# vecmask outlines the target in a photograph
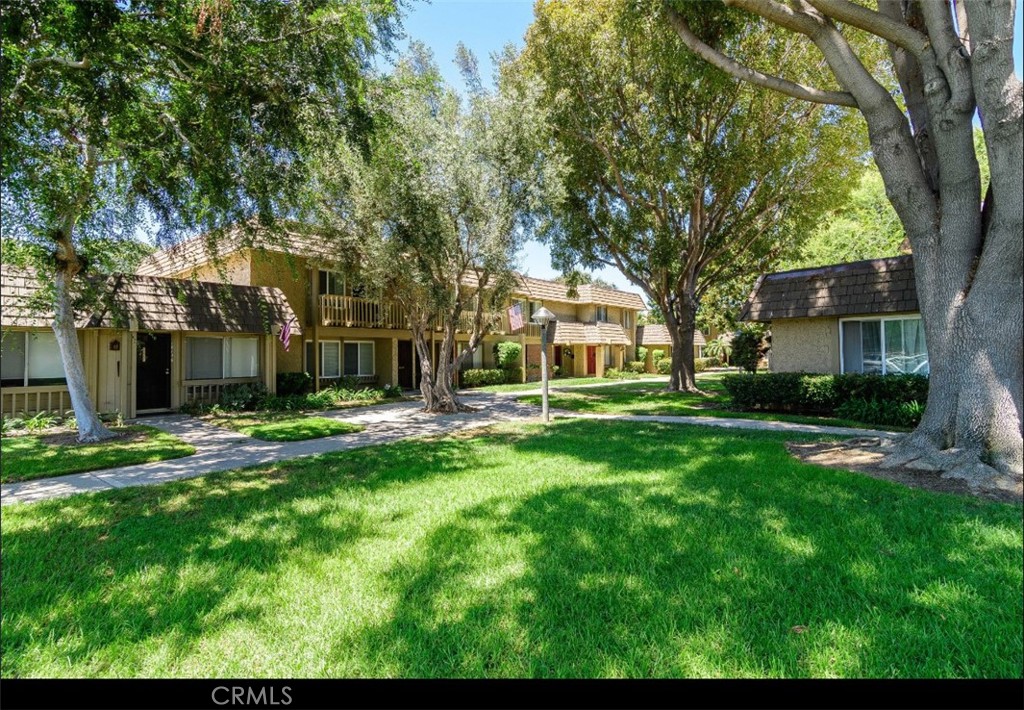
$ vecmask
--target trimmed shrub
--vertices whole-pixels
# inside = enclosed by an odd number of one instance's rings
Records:
[[[928,390],[928,378],[924,376],[899,374],[885,375],[852,373],[839,375],[799,373],[763,373],[725,376],[722,381],[732,400],[733,406],[746,410],[790,412],[825,415],[835,415],[870,423],[910,426],[915,424],[900,424],[899,421],[912,421],[915,411],[924,409],[919,403],[926,402]],[[892,408],[910,404],[898,413]],[[861,416],[874,416],[876,419],[865,419]],[[845,406],[845,414],[840,414],[840,409]]]
[[[636,360],[626,364],[626,370],[633,374],[642,374],[646,372],[646,363],[642,360]]]
[[[652,359],[656,367],[666,356],[665,350],[660,349],[656,349],[652,351]]]
[[[761,357],[770,349],[764,342],[763,328],[755,326],[744,326],[737,331],[732,340],[732,362],[747,372],[755,373]]]
[[[900,402],[881,400],[866,400],[857,398],[843,402],[836,410],[836,416],[846,419],[850,419],[867,423],[886,426],[915,427],[920,421],[924,411],[924,406],[916,400],[908,402]]]
[[[504,384],[506,380],[507,371],[499,369],[469,369],[461,372],[463,387],[475,387]]]
[[[640,346],[636,346],[636,360],[642,362],[646,362],[648,351],[647,347]]]
[[[656,368],[658,373],[662,375],[669,375],[671,372],[671,359],[662,357],[656,361]],[[655,351],[656,353],[663,351]]]
[[[497,366],[502,369],[520,368],[522,353],[522,344],[512,341],[500,341],[494,345],[493,350]]]
[[[313,386],[313,377],[307,372],[283,372],[277,374],[276,381],[277,394],[282,396],[296,394],[304,394],[311,391]]]
[[[514,367],[504,368],[503,370],[505,378],[504,381],[505,384],[518,384],[522,382],[522,367]]]

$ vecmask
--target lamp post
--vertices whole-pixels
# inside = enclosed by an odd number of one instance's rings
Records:
[[[549,411],[549,381],[547,359],[547,328],[548,324],[556,319],[554,313],[543,307],[542,307],[532,315],[531,320],[538,324],[541,330],[541,359],[542,381],[542,415],[545,422],[550,422]]]

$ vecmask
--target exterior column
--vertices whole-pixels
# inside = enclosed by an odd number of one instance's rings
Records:
[[[526,328],[525,324],[523,330],[520,336],[521,352],[521,364],[520,368],[521,372],[521,383],[527,383],[527,353],[526,332]]]
[[[311,271],[312,302],[311,305],[312,316],[313,336],[312,340],[313,348],[313,370],[314,392],[318,392],[320,388],[321,358],[319,331],[321,319],[320,310],[319,277],[318,270],[314,268]]]
[[[396,386],[398,385],[399,370],[398,357],[398,338],[391,338],[391,383]]]

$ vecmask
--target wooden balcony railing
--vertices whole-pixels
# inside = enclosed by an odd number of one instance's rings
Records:
[[[72,406],[67,387],[63,385],[47,385],[49,386],[5,387],[0,394],[2,398],[2,415],[11,417],[32,416],[42,412],[48,412],[58,416],[63,416]]]
[[[383,303],[368,299],[336,295],[321,295],[320,300],[320,314],[322,326],[332,326],[401,329],[408,327],[408,320],[403,310],[396,304]]]

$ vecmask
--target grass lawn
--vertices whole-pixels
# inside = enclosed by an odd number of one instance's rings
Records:
[[[801,464],[785,452],[780,434],[626,422],[562,421],[549,425],[507,425],[484,435],[412,441],[154,486],[118,490],[3,509],[2,676],[211,676],[215,677],[516,676],[880,677],[985,676],[1021,677],[1024,611],[1024,548],[1021,507],[911,489],[862,475]]]
[[[117,439],[95,444],[78,444],[73,433],[8,436],[0,438],[0,452],[2,459],[0,470],[0,482],[7,483],[183,457],[195,453],[194,447],[169,434],[152,427],[137,425],[111,428],[121,436]]]
[[[881,427],[847,419],[764,412],[747,412],[729,409],[730,398],[721,381],[723,373],[698,374],[697,384],[708,396],[682,392],[667,392],[663,383],[628,382],[606,387],[563,391],[551,394],[549,398],[551,408],[591,413],[638,415],[672,415],[722,417],[874,429],[903,430],[899,427]],[[540,406],[541,395],[529,395],[519,398],[523,401]]]
[[[552,389],[604,383],[612,383],[635,382],[639,380],[658,378],[662,378],[666,376],[654,374],[635,375],[635,379],[627,380],[591,377],[570,377],[551,379],[549,384]],[[533,391],[541,388],[541,382],[534,382],[487,386],[475,388],[469,391],[492,392],[506,392]]]
[[[236,414],[228,413],[208,416],[208,421],[214,425],[226,427],[257,439],[276,442],[297,441],[362,431],[364,426],[345,422],[330,418],[306,415],[298,412],[245,412]]]

